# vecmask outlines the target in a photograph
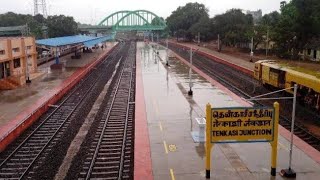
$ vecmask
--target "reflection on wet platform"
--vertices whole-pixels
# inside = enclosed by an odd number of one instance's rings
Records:
[[[199,131],[199,126],[195,119],[199,117],[204,117],[206,104],[209,103],[214,107],[238,107],[243,105],[227,92],[223,90],[218,86],[213,85],[207,80],[193,71],[192,74],[193,96],[188,96],[189,86],[189,67],[176,58],[170,50],[167,57],[166,48],[162,46],[154,44],[149,44],[141,42],[137,47],[137,55],[141,62],[144,94],[146,106],[153,172],[154,179],[172,179],[170,174],[173,170],[177,179],[205,179],[204,163],[205,153],[204,143],[195,143],[191,135],[192,131]],[[215,145],[212,150],[211,167],[212,179],[270,179],[270,145],[266,143],[251,144],[244,143],[242,144],[225,144]],[[308,169],[313,172],[303,177],[319,177],[320,166],[308,158],[304,153],[296,149],[297,155],[295,161],[305,165],[305,167],[299,170]],[[287,163],[287,153],[286,148],[280,148],[278,154],[279,167],[285,167]],[[278,141],[282,146],[277,147],[287,147],[289,142],[280,136]],[[166,65],[168,58],[169,62],[169,66]],[[169,150],[173,147],[174,151]],[[277,178],[282,179],[279,175]]]

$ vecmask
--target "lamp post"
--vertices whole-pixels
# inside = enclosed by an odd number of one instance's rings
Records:
[[[27,84],[31,83],[30,77],[28,76],[30,76],[29,71],[29,67],[28,60],[29,62],[27,47],[25,47],[25,52],[26,66],[26,76],[27,80],[26,78],[26,83],[29,83]]]
[[[253,62],[253,38],[252,36],[251,43],[251,47],[250,58],[250,62]]]
[[[194,53],[199,50],[200,49],[198,49],[194,51],[192,51],[192,47],[190,47],[190,61],[189,76],[189,88],[190,88],[188,92],[188,95],[191,96],[193,95],[192,86],[193,86],[192,79],[192,67],[191,69],[192,65],[192,58]]]
[[[269,44],[268,39],[269,33],[269,29],[267,29],[266,43],[266,60],[268,56],[268,50]]]
[[[169,66],[169,60],[168,51],[169,53],[168,48],[168,39],[166,39],[166,66]]]
[[[263,98],[263,96],[265,96],[277,93],[291,89],[292,89],[292,87],[284,89],[279,90],[261,95],[256,96],[249,99],[247,100],[256,100],[254,101],[261,100],[272,100],[276,99],[278,100],[282,99],[285,100],[292,99],[293,101],[292,113],[291,132],[290,142],[289,161],[289,168],[287,169],[283,169],[280,171],[280,175],[287,178],[294,178],[296,177],[296,173],[295,172],[292,168],[292,163],[293,145],[294,126],[295,120],[296,102],[297,95],[297,91],[298,87],[296,83],[293,88],[294,90],[293,94],[294,93],[293,97],[278,97],[272,98],[274,97],[268,98]]]
[[[282,169],[280,173],[281,175],[281,176],[289,178],[296,178],[296,173],[292,168],[292,161],[293,143],[294,126],[295,118],[296,101],[297,91],[297,84],[295,84],[294,87],[293,108],[292,113],[291,131],[290,144],[289,161],[289,168],[287,169]]]
[[[220,52],[220,35],[218,33],[218,52]]]

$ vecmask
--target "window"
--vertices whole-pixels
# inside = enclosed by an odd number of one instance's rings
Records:
[[[20,51],[20,49],[18,48],[13,48],[12,51],[15,52],[15,53]]]
[[[33,46],[27,46],[27,50],[30,50],[32,47]]]
[[[20,58],[12,60],[14,61],[14,68],[18,68],[21,67],[21,63]]]
[[[5,54],[5,50],[0,50],[0,55],[4,55]]]

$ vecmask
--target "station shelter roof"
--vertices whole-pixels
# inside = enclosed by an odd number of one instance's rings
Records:
[[[21,26],[16,26],[4,27],[0,27],[0,36],[13,36],[26,35],[23,33],[26,33],[28,27],[25,25]]]
[[[88,47],[91,47],[102,42],[112,39],[113,37],[114,36],[110,35],[100,37],[96,37],[81,35],[78,35],[74,36],[69,36],[53,38],[37,40],[35,44],[42,45],[53,47],[57,47],[69,45],[78,44],[83,44]]]

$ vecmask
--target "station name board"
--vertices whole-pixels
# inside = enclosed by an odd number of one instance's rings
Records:
[[[273,141],[274,133],[274,108],[266,108],[262,107],[258,108],[254,107],[238,107],[236,108],[212,108],[211,135],[211,143],[234,142],[244,142],[267,141],[265,142]]]

